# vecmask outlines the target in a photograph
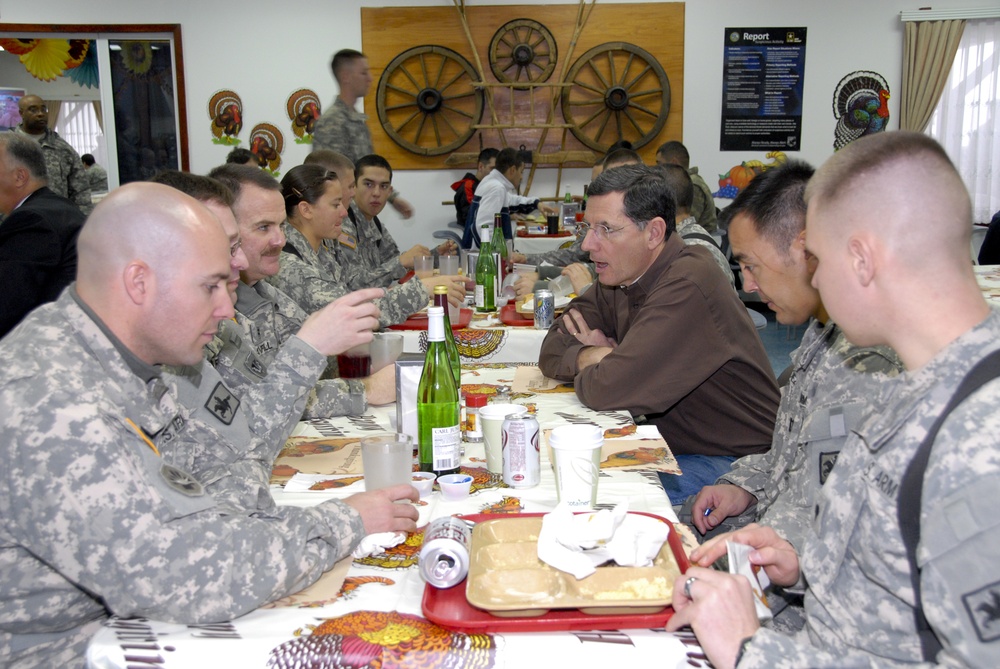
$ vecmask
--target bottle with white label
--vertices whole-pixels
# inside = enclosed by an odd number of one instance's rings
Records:
[[[458,473],[460,462],[460,449],[461,443],[459,394],[445,343],[444,316],[442,307],[435,306],[428,309],[428,347],[417,393],[417,408],[419,451],[419,465],[421,471],[431,471],[438,475]]]

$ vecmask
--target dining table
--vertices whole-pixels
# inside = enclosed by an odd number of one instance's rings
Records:
[[[111,617],[88,646],[88,666],[103,669],[241,667],[510,667],[537,666],[557,660],[572,667],[644,666],[710,667],[692,632],[667,633],[663,626],[673,611],[668,607],[655,613],[550,611],[537,616],[499,616],[470,606],[465,596],[465,581],[449,589],[432,588],[421,577],[418,564],[424,533],[432,519],[453,515],[478,522],[552,512],[558,500],[547,448],[541,448],[541,483],[531,488],[509,488],[498,474],[487,471],[483,442],[463,442],[462,472],[474,478],[468,498],[448,502],[436,488],[418,502],[418,531],[376,545],[368,554],[347,557],[309,587],[234,620],[196,625]],[[583,406],[568,385],[539,384],[540,373],[534,365],[486,363],[462,366],[462,391],[494,395],[502,391],[537,418],[544,442],[552,429],[566,424],[592,424],[601,428],[614,453],[600,462],[596,511],[626,503],[629,513],[649,514],[675,524],[677,519],[655,471],[678,471],[675,460],[660,435],[637,428],[627,411],[595,411]],[[371,407],[364,415],[300,421],[275,463],[271,491],[278,505],[309,506],[364,491],[364,478],[356,448],[360,437],[395,432],[395,406]],[[686,568],[686,554],[697,544],[689,529],[671,524],[671,547],[680,569]]]
[[[478,313],[472,307],[464,307],[459,318],[452,322],[453,332],[462,363],[515,363],[523,361],[537,363],[542,343],[548,330],[534,328],[533,314],[518,312],[512,302],[495,312]],[[426,314],[416,314],[403,323],[390,326],[389,330],[403,336],[403,351],[407,353],[422,353],[427,351],[427,329]]]
[[[1000,265],[974,265],[974,271],[977,282],[984,296],[988,303],[1000,307]]]

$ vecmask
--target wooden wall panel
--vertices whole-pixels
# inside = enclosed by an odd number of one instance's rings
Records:
[[[670,80],[671,100],[667,121],[657,137],[639,150],[648,164],[652,162],[656,146],[671,139],[681,139],[684,92],[684,3],[622,4],[597,4],[593,9],[576,45],[570,45],[579,5],[466,6],[471,33],[488,81],[497,81],[489,67],[489,45],[496,31],[511,19],[526,18],[539,22],[552,33],[558,49],[557,66],[548,81],[556,82],[568,57],[570,66],[592,47],[609,42],[624,42],[638,45],[656,58]],[[384,130],[378,120],[376,97],[379,79],[390,62],[403,51],[421,45],[440,45],[456,51],[475,66],[475,62],[456,7],[422,7],[362,8],[362,41],[375,81],[365,102],[376,151],[385,156],[396,169],[442,169],[448,156],[424,156],[413,153],[396,143]],[[507,145],[537,149],[542,129],[505,130]],[[478,131],[459,151],[479,152],[481,135],[484,146],[501,146],[496,130]],[[510,119],[508,93],[501,89],[495,95],[498,118],[503,122]],[[522,120],[530,115],[527,92],[515,92],[515,116]],[[549,130],[542,153],[559,151],[562,130]],[[535,113],[537,121],[544,121],[548,109],[547,94],[535,93]],[[567,131],[565,149],[570,150],[590,150]],[[483,122],[489,122],[489,110],[484,107]],[[561,113],[557,110],[555,121],[562,122]]]

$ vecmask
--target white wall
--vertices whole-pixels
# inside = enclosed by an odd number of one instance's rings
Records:
[[[284,108],[287,95],[299,87],[312,88],[327,105],[337,92],[327,67],[330,55],[339,48],[361,48],[360,6],[373,4],[364,0],[301,0],[295,4],[247,0],[238,4],[180,0],[164,3],[111,0],[83,3],[73,0],[46,0],[43,4],[0,0],[0,21],[11,23],[181,23],[183,33],[191,168],[200,173],[223,161],[229,148],[212,144],[206,107],[211,94],[223,87],[239,92],[244,102],[244,137],[257,122],[270,121],[282,129],[286,137],[282,169],[297,165],[309,150],[293,142]],[[902,25],[898,12],[920,8],[922,0],[841,0],[837,3],[814,0],[696,0],[686,3],[684,140],[705,179],[714,186],[716,175],[743,160],[764,159],[763,153],[719,152],[724,27],[808,27],[801,151],[788,154],[818,164],[832,153],[834,119],[831,109],[832,90],[844,75],[860,69],[879,71],[890,84],[891,129],[898,127],[898,99],[901,92]],[[426,240],[430,231],[443,228],[452,213],[439,203],[451,195],[449,187],[465,170],[398,172],[393,183],[417,208],[417,217],[406,222],[390,212],[384,218],[403,247]],[[555,195],[555,169],[538,171],[531,191],[536,195]],[[564,169],[563,188],[581,192],[590,170]],[[993,6],[996,0],[936,0],[933,8]],[[383,6],[452,6],[451,0],[413,0],[383,3]],[[628,35],[608,34],[606,40],[628,40]],[[481,4],[526,4],[493,0]],[[590,24],[585,30],[601,31],[601,26]]]

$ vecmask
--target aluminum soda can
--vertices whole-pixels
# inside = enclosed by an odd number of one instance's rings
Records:
[[[427,526],[419,556],[419,570],[422,577],[426,582],[438,588],[444,589],[453,587],[465,579],[469,569],[469,554],[472,530],[469,524],[465,521],[453,516],[445,516],[434,520]]]
[[[534,328],[548,330],[552,325],[554,321],[554,294],[551,290],[545,289],[541,289],[534,292]]]
[[[537,486],[540,480],[539,424],[533,416],[512,414],[507,416],[502,425],[503,482],[513,488],[527,488]]]

